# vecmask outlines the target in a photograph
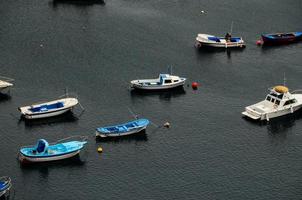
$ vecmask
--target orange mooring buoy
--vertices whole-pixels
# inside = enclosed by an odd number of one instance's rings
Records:
[[[197,90],[199,85],[197,82],[192,82],[192,89]]]

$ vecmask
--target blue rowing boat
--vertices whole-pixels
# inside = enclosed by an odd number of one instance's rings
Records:
[[[4,196],[4,198],[9,196],[9,192],[11,187],[12,186],[10,177],[6,176],[2,177],[0,177],[0,196],[1,200]]]
[[[23,147],[20,149],[19,158],[21,162],[36,162],[55,161],[70,158],[79,154],[80,152],[84,147],[84,146],[87,142],[87,137],[81,136],[73,136],[75,137],[70,137],[57,141],[56,143],[50,144],[44,139],[39,139],[36,145],[34,146]]]
[[[302,41],[302,32],[292,32],[288,33],[281,33],[265,34],[261,35],[263,44],[266,45],[274,45],[287,44],[300,41],[301,39]]]
[[[96,136],[99,137],[115,137],[124,136],[132,134],[137,133],[145,129],[149,123],[149,120],[147,119],[139,119],[132,121],[122,124],[104,127],[100,127],[96,129]]]

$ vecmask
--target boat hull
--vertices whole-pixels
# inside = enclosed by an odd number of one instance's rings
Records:
[[[138,133],[146,129],[147,126],[143,126],[145,127],[141,127],[133,129],[130,131],[125,132],[113,133],[107,133],[105,134],[98,131],[96,131],[96,137],[106,138],[107,137],[116,137],[125,136],[133,134]]]
[[[26,156],[21,153],[19,155],[19,159],[21,163],[35,163],[46,162],[62,160],[70,158],[75,156],[79,154],[81,150],[78,150],[67,154],[55,156],[45,157],[30,157]]]
[[[220,43],[211,43],[196,41],[195,46],[197,48],[207,47],[207,48],[211,47],[209,48],[245,48],[245,46],[246,46],[244,42],[236,42]]]
[[[72,110],[73,107],[69,108],[64,109],[51,112],[40,113],[36,114],[27,114],[23,115],[25,119],[36,119],[45,118],[57,116],[67,112],[71,110]]]
[[[8,86],[4,87],[0,87],[0,92],[5,92],[9,90],[11,86]]]
[[[148,86],[137,84],[132,84],[132,88],[142,90],[166,90],[175,88],[180,87],[182,87],[185,83],[185,81],[182,81],[175,84],[167,85],[154,85]]]

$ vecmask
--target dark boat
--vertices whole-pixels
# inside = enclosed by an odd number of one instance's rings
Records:
[[[301,40],[302,40],[302,32],[291,32],[289,33],[281,33],[265,34],[261,35],[262,39],[262,43],[265,45],[276,45],[287,44],[297,42]]]

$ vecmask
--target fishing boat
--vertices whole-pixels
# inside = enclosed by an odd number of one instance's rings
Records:
[[[35,104],[27,106],[19,107],[18,109],[25,118],[26,119],[34,119],[50,117],[59,115],[71,110],[79,103],[77,99],[75,98],[64,98],[56,100],[53,101]]]
[[[244,112],[242,112],[243,116],[247,117],[254,120],[265,120],[269,121],[269,119],[289,114],[291,114],[298,110],[302,107],[302,94],[299,94],[300,91],[298,90],[290,93],[288,88],[284,86],[277,86],[269,89],[269,93],[264,100],[260,102],[246,107]]]
[[[100,127],[96,129],[96,136],[99,137],[105,138],[106,137],[116,137],[129,135],[134,134],[146,129],[147,125],[149,124],[149,120],[147,119],[139,119],[132,121],[122,124],[104,127]]]
[[[32,146],[21,147],[19,154],[19,160],[23,163],[29,162],[30,163],[40,162],[55,161],[66,159],[78,155],[80,152],[84,147],[87,142],[87,137],[83,136],[72,136],[74,137],[69,137],[58,141],[54,143],[50,144],[44,139],[40,139],[38,140],[36,145]]]
[[[13,79],[6,77],[0,76],[0,92],[2,92],[8,89],[13,86],[12,81],[13,83]]]
[[[197,48],[207,47],[220,48],[243,48],[246,46],[245,43],[241,37],[231,37],[230,33],[229,35],[228,33],[225,37],[217,37],[212,35],[204,34],[198,34],[196,38],[195,48],[196,47]]]
[[[158,78],[156,79],[149,79],[133,80],[129,83],[131,83],[131,87],[135,89],[148,90],[163,90],[170,89],[178,87],[182,87],[185,84],[186,78],[184,78],[177,76],[169,74],[160,74]]]
[[[10,191],[10,190],[12,186],[10,177],[6,176],[2,177],[0,177],[0,199],[6,199],[7,196],[8,198]]]
[[[261,36],[261,40],[260,42],[264,45],[276,45],[287,44],[297,42],[302,40],[302,32],[290,32],[288,33],[280,33],[266,34],[262,34]]]

